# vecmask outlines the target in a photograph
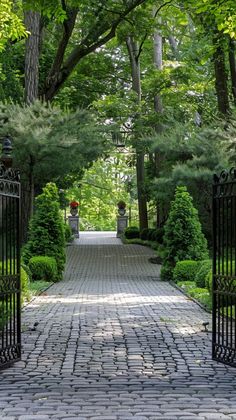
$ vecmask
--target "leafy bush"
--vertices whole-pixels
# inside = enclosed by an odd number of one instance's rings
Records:
[[[57,281],[57,265],[56,261],[54,257],[42,256],[33,256],[29,261],[29,267],[32,273],[32,279],[35,280],[39,280],[50,281],[54,282]]]
[[[154,239],[152,239],[153,232],[156,230],[154,228],[150,228],[149,230],[148,228],[147,239],[148,240],[150,241]]]
[[[212,293],[212,275],[213,277],[212,269],[210,269],[206,275],[205,280],[205,285],[209,292]]]
[[[212,261],[210,260],[205,260],[200,262],[199,269],[197,273],[196,272],[195,280],[197,287],[202,288],[208,287],[207,286],[207,277],[212,266]]]
[[[64,226],[65,240],[68,244],[68,242],[72,242],[73,238],[72,230],[70,226],[68,225],[70,224],[64,224]]]
[[[186,260],[182,261],[178,261],[173,271],[173,279],[175,282],[182,281],[194,281],[197,273],[199,269],[199,262],[192,260]]]
[[[24,262],[28,264],[30,258],[34,256],[50,256],[55,258],[57,263],[58,279],[62,278],[62,272],[64,268],[65,260],[65,244],[64,223],[60,213],[58,191],[56,185],[53,183],[48,183],[43,189],[43,193],[36,198],[36,209],[30,223],[29,234],[29,240],[24,248],[22,257]]]
[[[124,232],[125,237],[128,239],[139,238],[140,233],[138,227],[134,226],[129,226],[131,227],[126,228]]]
[[[141,231],[140,235],[140,239],[145,240],[150,240],[150,237],[152,233],[155,230],[150,228],[149,228],[145,228]]]
[[[202,260],[208,258],[207,242],[202,232],[198,214],[192,203],[192,198],[187,191],[186,187],[177,187],[174,200],[171,204],[171,206],[168,218],[164,228],[165,232],[164,237],[165,254],[161,274],[162,279],[167,280],[172,278],[173,270],[178,261],[187,260]]]
[[[157,228],[159,229],[155,229],[152,233],[151,236],[151,240],[152,240],[159,243],[160,244],[164,243],[163,242],[164,232],[164,228]]]
[[[28,274],[29,270],[26,269],[21,266],[21,286],[22,300],[26,299],[29,300],[30,296],[29,292],[29,288],[30,278]]]

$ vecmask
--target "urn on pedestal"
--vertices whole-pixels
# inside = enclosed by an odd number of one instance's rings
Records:
[[[124,201],[120,200],[117,204],[118,209],[118,213],[120,216],[124,216],[126,212],[126,203]]]
[[[77,216],[78,212],[78,210],[79,202],[75,201],[71,201],[73,202],[70,202],[70,212],[72,216]]]

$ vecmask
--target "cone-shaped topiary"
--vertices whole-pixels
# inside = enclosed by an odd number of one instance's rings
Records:
[[[65,239],[63,221],[60,213],[59,204],[59,199],[57,187],[54,183],[48,183],[43,189],[43,193],[36,198],[36,207],[35,212],[30,222],[29,239],[23,251],[23,259],[26,264],[32,256],[45,256],[54,257],[57,263],[58,279],[61,278],[65,262]]]
[[[178,261],[187,260],[203,260],[208,258],[207,242],[202,232],[201,225],[198,216],[198,211],[193,207],[192,198],[185,187],[177,187],[174,200],[171,204],[169,215],[165,227],[164,240],[165,254],[163,262],[163,266],[161,272],[161,277],[164,281],[172,278],[172,271]]]

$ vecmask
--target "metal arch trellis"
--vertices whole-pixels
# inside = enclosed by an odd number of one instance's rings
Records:
[[[19,231],[20,227],[20,178],[19,171],[11,168],[6,168],[2,162],[0,162],[0,369],[7,367],[21,358],[21,308],[20,285],[20,235]]]
[[[212,337],[212,355],[213,359],[235,367],[236,367],[236,167],[228,171],[222,171],[219,177],[215,175],[213,185],[213,287],[213,309],[212,314],[213,318]]]

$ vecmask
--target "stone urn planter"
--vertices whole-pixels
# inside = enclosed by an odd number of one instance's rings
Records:
[[[72,216],[77,216],[78,214],[78,209],[79,203],[76,201],[72,201],[70,204],[70,212]]]
[[[118,209],[118,213],[120,216],[124,216],[126,212],[126,204],[125,202],[121,200],[121,202],[120,200],[117,204]]]

